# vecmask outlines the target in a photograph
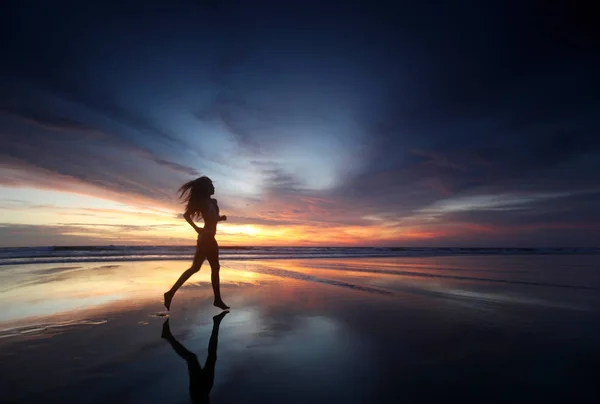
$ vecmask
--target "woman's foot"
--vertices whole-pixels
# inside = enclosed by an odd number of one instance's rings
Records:
[[[217,307],[223,310],[228,310],[230,307],[225,304],[222,300],[215,300],[213,304]]]
[[[214,325],[218,327],[225,316],[225,315],[229,313],[228,311],[224,311],[219,314],[214,316],[213,315],[213,319]]]
[[[164,305],[168,311],[170,308],[171,302],[173,298],[173,294],[169,292],[165,292],[164,295]]]

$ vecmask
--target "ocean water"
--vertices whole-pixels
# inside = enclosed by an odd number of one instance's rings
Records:
[[[600,248],[473,248],[447,247],[443,248],[427,247],[269,247],[220,247],[220,254],[223,260],[301,259],[308,258],[342,258],[361,257],[365,258],[388,257],[422,257],[500,255],[600,255]],[[0,248],[0,265],[94,262],[184,260],[191,260],[195,250],[195,246],[52,246],[42,247]]]

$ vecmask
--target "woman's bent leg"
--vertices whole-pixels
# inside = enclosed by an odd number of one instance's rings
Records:
[[[206,258],[206,254],[203,247],[202,249],[200,245],[198,245],[192,266],[181,274],[181,275],[175,283],[170,290],[164,293],[164,304],[168,311],[170,308],[171,302],[175,294],[180,287],[195,273],[199,271],[204,260]]]

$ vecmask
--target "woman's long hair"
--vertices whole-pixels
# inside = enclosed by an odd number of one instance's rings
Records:
[[[180,198],[184,204],[186,202],[186,209],[185,211],[191,214],[192,218],[197,219],[202,218],[202,210],[204,210],[206,199],[210,197],[211,193],[212,181],[207,176],[203,176],[183,184],[178,190]]]

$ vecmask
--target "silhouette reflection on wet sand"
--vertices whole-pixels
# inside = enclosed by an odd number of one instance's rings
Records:
[[[190,396],[193,403],[209,403],[209,395],[214,382],[214,373],[217,356],[218,334],[220,324],[225,315],[230,312],[225,311],[213,317],[213,327],[209,341],[208,353],[204,368],[200,364],[196,355],[183,346],[172,334],[170,330],[169,319],[167,319],[163,325],[161,337],[169,342],[174,351],[182,358],[186,361],[188,367],[189,385]]]

